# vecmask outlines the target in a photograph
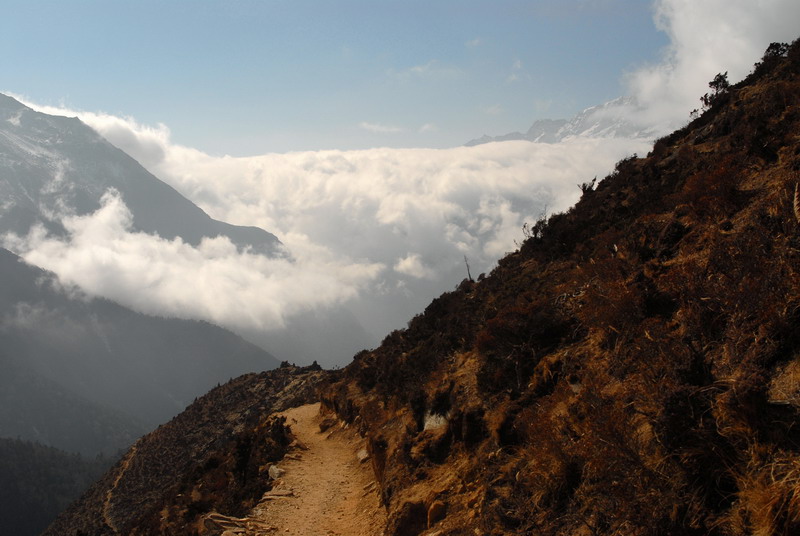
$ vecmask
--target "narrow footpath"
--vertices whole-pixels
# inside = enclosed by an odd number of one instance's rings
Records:
[[[245,534],[251,536],[274,535],[317,536],[381,536],[385,523],[385,512],[381,506],[369,461],[365,459],[364,440],[352,429],[336,424],[324,432],[320,431],[319,403],[291,409],[282,413],[297,440],[297,446],[276,466],[270,469],[276,477],[272,491],[266,493],[261,501],[244,520],[213,514],[206,521],[226,530],[223,535]]]
[[[111,513],[113,495],[121,480],[128,469],[131,461],[135,457],[137,449],[138,443],[137,441],[130,449],[126,455],[118,473],[112,485],[107,491],[102,511],[105,524],[111,529],[114,534],[121,534]]]

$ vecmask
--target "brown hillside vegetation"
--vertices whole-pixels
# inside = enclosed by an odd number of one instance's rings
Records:
[[[719,78],[703,101],[709,108],[685,128],[659,141],[647,157],[626,159],[594,190],[588,188],[575,208],[534,225],[520,250],[504,258],[490,276],[478,282],[464,281],[456,290],[437,299],[404,330],[391,333],[376,350],[359,353],[339,381],[323,389],[323,402],[366,435],[392,534],[735,535],[800,535],[800,228],[793,204],[800,173],[800,41],[791,46],[773,45],[749,78],[731,88]]]

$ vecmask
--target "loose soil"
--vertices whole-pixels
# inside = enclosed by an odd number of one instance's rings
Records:
[[[262,500],[244,520],[212,515],[210,521],[231,534],[264,535],[281,534],[303,536],[374,536],[382,534],[385,523],[385,511],[380,505],[370,463],[359,459],[359,453],[365,447],[363,438],[350,428],[338,423],[324,432],[319,431],[321,419],[319,403],[294,408],[282,413],[297,440],[297,446],[276,466],[285,472],[275,482],[272,490],[264,495]]]

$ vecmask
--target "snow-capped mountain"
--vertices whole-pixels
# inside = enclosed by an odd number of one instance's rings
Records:
[[[51,233],[64,234],[60,219],[66,215],[83,215],[98,210],[103,195],[111,189],[118,191],[133,216],[133,230],[157,235],[167,239],[179,237],[186,243],[197,245],[205,237],[226,236],[241,249],[249,247],[254,252],[270,256],[285,255],[284,247],[275,236],[259,228],[237,226],[215,220],[171,187],[154,176],[128,155],[114,146],[78,119],[47,115],[33,110],[10,97],[0,94],[0,233],[11,232],[24,236],[34,224],[40,223]]]
[[[486,135],[468,142],[464,145],[471,146],[493,142],[516,140],[545,143],[556,143],[571,137],[629,138],[650,140],[658,137],[659,133],[655,128],[636,124],[631,118],[636,117],[637,103],[633,97],[621,97],[611,101],[585,109],[569,120],[559,120],[545,119],[535,121],[526,133],[515,132],[498,136],[490,136]]]

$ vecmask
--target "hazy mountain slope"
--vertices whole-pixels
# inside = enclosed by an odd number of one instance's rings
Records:
[[[0,436],[9,435],[42,441],[60,448],[92,453],[101,451],[110,452],[127,445],[143,428],[132,424],[138,421],[151,428],[170,418],[215,384],[242,373],[273,368],[279,364],[272,356],[230,332],[207,323],[147,316],[129,310],[109,301],[71,295],[59,287],[55,276],[25,263],[8,251],[0,249],[0,334],[1,356],[9,372],[0,377],[0,394],[8,404],[0,414]],[[82,416],[77,408],[87,410]]]
[[[49,447],[14,439],[0,439],[0,525],[4,534],[12,534],[16,536],[35,536],[45,529],[58,514],[85,491],[112,464],[109,458],[88,459]]]
[[[77,119],[48,115],[34,111],[10,97],[0,94],[0,240],[9,232],[25,238],[35,224],[41,224],[49,234],[65,235],[63,217],[70,215],[87,215],[101,207],[101,198],[111,189],[117,191],[132,215],[133,230],[157,235],[167,239],[179,238],[196,247],[204,237],[227,236],[240,248],[252,247],[251,251],[273,257],[287,257],[291,255],[275,236],[258,228],[237,226],[211,219],[207,214],[168,185],[147,171],[137,162]],[[357,349],[373,345],[376,337],[367,333],[351,313],[342,307],[332,307],[325,311],[313,311],[292,315],[280,326],[249,327],[245,321],[226,324],[248,340],[290,361],[307,363],[315,359],[322,363],[339,363]],[[173,311],[173,302],[163,296],[166,285],[153,273],[157,288],[162,290],[160,299],[147,311]],[[135,290],[114,295],[107,285],[104,295],[123,300],[132,300]],[[25,256],[25,248],[13,240],[5,240],[5,247]],[[101,271],[102,262],[95,257],[92,266]],[[124,235],[126,245],[134,245],[128,239],[144,238]],[[182,315],[193,315],[184,307],[177,307]],[[149,284],[147,274],[142,274],[141,284]],[[214,274],[212,262],[204,266]],[[225,374],[226,379],[242,371]],[[90,239],[85,245],[94,246]]]
[[[310,361],[316,361],[325,368],[331,368],[347,362],[354,352],[364,348],[373,347],[377,342],[363,327],[353,313],[345,307],[316,308],[296,314],[286,319],[285,325],[280,329],[270,331],[250,329],[241,329],[237,331],[245,338],[284,360],[292,363],[306,364]]]
[[[92,401],[73,392],[8,355],[4,348],[0,353],[0,368],[2,375],[0,382],[0,437],[21,438],[60,448],[68,452],[93,456],[100,453],[110,455],[127,448],[140,436],[148,430],[147,426],[130,415]]]
[[[521,250],[503,259],[491,275],[479,282],[464,281],[457,291],[440,296],[404,330],[391,333],[376,350],[359,354],[339,382],[324,392],[322,401],[367,434],[373,465],[389,515],[388,535],[455,534],[731,535],[800,533],[800,431],[800,222],[795,196],[800,170],[800,51],[799,40],[788,50],[774,46],[747,81],[710,96],[711,108],[685,128],[657,142],[648,157],[627,159],[571,210],[535,224]]]
[[[12,231],[23,236],[36,222],[41,222],[53,233],[63,232],[59,220],[59,215],[70,214],[83,215],[99,209],[101,196],[110,188],[117,190],[132,213],[134,229],[169,239],[180,237],[187,243],[198,245],[203,237],[227,236],[239,247],[252,247],[254,251],[268,255],[285,255],[282,245],[275,236],[258,228],[236,226],[215,220],[172,188],[148,172],[132,158],[109,143],[92,129],[75,118],[52,116],[34,111],[10,97],[0,94],[0,227],[0,232]]]
[[[200,516],[212,510],[227,515],[240,516],[247,512],[271,486],[266,473],[269,464],[281,459],[289,444],[289,438],[282,419],[271,418],[272,413],[315,401],[317,385],[330,375],[316,367],[298,368],[287,365],[265,373],[245,375],[215,389],[196,401],[173,420],[140,439],[121,461],[80,499],[63,513],[43,534],[58,536],[77,534],[105,535],[196,534],[204,529],[199,525]]]

